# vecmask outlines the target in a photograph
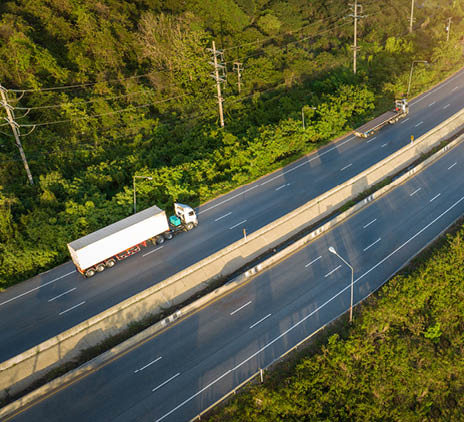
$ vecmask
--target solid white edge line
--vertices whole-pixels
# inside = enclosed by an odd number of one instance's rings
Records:
[[[163,248],[165,246],[159,246],[159,247],[147,253],[142,255],[142,257],[144,257],[159,250]]]
[[[374,219],[368,223],[364,226],[363,227],[364,230],[366,228],[375,222],[376,221],[378,220],[376,218]]]
[[[65,310],[65,311],[60,312],[58,315],[60,315],[60,316],[80,306],[86,303],[86,301],[82,301],[82,302],[70,308]]]
[[[410,104],[410,105],[414,105],[418,103],[429,96],[434,91],[431,91],[426,94],[422,96],[422,97],[411,103]]]
[[[214,205],[204,210],[199,210],[197,213],[197,215],[215,208],[240,196],[258,187],[258,185],[254,185],[244,191],[237,194],[231,197],[226,199],[221,202]]]
[[[157,390],[167,384],[167,383],[171,381],[175,378],[181,374],[179,373],[176,374],[167,380],[165,381],[161,384],[153,389],[152,392],[156,391]]]
[[[23,296],[39,289],[46,286],[63,278],[67,276],[76,272],[76,270],[74,270],[66,274],[48,282],[41,285],[21,294],[14,297],[5,301],[0,303],[0,306],[10,302]]]
[[[422,189],[420,186],[419,188],[412,192],[409,196],[413,196],[414,195]]]
[[[316,258],[307,264],[305,265],[305,269],[306,268],[314,263],[320,259],[321,259],[321,256],[317,257],[319,258]]]
[[[211,386],[252,359],[299,326],[343,293],[352,287],[348,285],[319,306],[307,315],[272,340],[233,368],[214,380],[194,394],[166,413],[166,414],[155,420],[155,422],[159,422],[164,419],[199,395]],[[464,196],[463,196],[446,210],[411,237],[392,252],[356,279],[353,283],[354,284],[363,278],[372,271],[382,264],[393,255],[409,243],[436,222],[457,205],[464,200]]]
[[[230,313],[230,316],[234,315],[236,313],[245,307],[252,303],[252,301],[250,301],[248,302],[237,309]]]
[[[138,369],[133,372],[136,373],[141,371],[145,369],[155,363],[161,359],[163,358],[160,356],[154,360],[153,361]]]
[[[209,388],[211,386],[219,381],[233,371],[229,370],[222,375],[208,384],[193,395],[185,400],[170,411],[161,417],[155,420],[155,422],[159,422],[166,418],[167,417],[193,399]]]
[[[334,269],[332,270],[324,276],[326,278],[332,274],[340,268],[341,268],[341,264],[339,265]]]
[[[230,230],[235,228],[248,221],[246,220],[244,220],[240,222],[233,226],[229,228]]]
[[[439,193],[431,199],[428,201],[431,202],[433,201],[441,195],[441,193]]]
[[[336,149],[357,137],[353,136],[348,138],[344,141],[337,144],[333,147],[325,151],[318,154],[314,152],[314,156],[303,162],[285,171],[280,174],[275,176],[264,182],[259,185],[258,184],[250,187],[250,188],[231,197],[210,207],[203,210],[199,210],[197,213],[198,215],[205,212],[215,208],[218,206],[238,197],[247,192],[259,186],[262,186],[299,168],[310,163],[311,162],[319,158]]]
[[[63,293],[48,300],[48,302],[54,301],[54,300],[59,298],[77,289],[76,288],[76,287],[73,288]]]
[[[463,73],[459,72],[458,73],[452,76],[446,81],[441,84],[440,84],[434,88],[425,96],[416,100],[416,101],[411,102],[410,105],[413,105],[421,101],[427,96],[431,93],[432,93],[441,89],[450,83],[456,78],[458,78],[462,76],[462,74]]]
[[[249,328],[251,329],[253,328],[262,322],[266,319],[271,316],[271,313],[270,313],[264,317],[250,326]]]
[[[219,221],[224,218],[232,214],[232,212],[230,212],[214,220],[215,222]]]
[[[381,238],[378,238],[377,240],[368,246],[364,249],[363,250],[364,253],[366,251],[376,244],[381,241]]]

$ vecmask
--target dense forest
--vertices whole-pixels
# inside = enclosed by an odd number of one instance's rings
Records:
[[[350,0],[3,0],[0,5],[0,81],[16,121],[34,183],[30,185],[11,129],[5,119],[6,111],[0,109],[0,289],[68,260],[66,243],[131,214],[133,175],[150,175],[152,180],[137,180],[137,201],[140,209],[155,204],[165,209],[177,200],[195,205],[252,180],[318,147],[391,106],[393,98],[405,94],[412,60],[428,60],[430,66],[416,65],[411,95],[434,84],[463,65],[464,3],[460,0],[415,0],[413,32],[409,32],[410,0],[363,1],[358,27],[358,58],[356,75],[352,68],[353,20]],[[212,40],[216,44],[221,72],[225,127],[219,127],[215,81],[212,77]]]
[[[343,337],[337,334],[330,336],[323,346],[292,361],[282,363],[267,376],[265,384],[252,386],[210,417],[202,419],[212,422],[253,422],[381,421],[439,421],[458,422],[464,420],[464,278],[464,229],[462,224],[457,234],[450,236],[434,251],[407,272],[396,276],[377,293],[361,305],[361,311],[355,314],[353,325]]]

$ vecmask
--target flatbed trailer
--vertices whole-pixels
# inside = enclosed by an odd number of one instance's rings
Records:
[[[366,138],[370,136],[387,124],[393,124],[402,118],[406,117],[409,111],[407,102],[404,98],[403,100],[396,100],[394,109],[386,112],[376,118],[354,130],[354,134],[359,137],[363,137]]]

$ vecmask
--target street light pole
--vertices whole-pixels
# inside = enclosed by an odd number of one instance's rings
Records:
[[[328,251],[339,257],[351,270],[351,284],[350,301],[350,305],[349,322],[352,323],[353,302],[353,295],[354,275],[354,268],[342,257],[338,254],[334,247],[330,246]]]
[[[154,178],[150,176],[140,176],[134,175],[133,178],[133,201],[134,215],[136,212],[136,189],[135,180],[136,178],[140,178],[144,179],[151,180]]]
[[[306,106],[306,105],[302,107],[301,111],[302,117],[302,121],[303,129],[305,129],[305,116],[304,112],[305,106],[308,110],[309,108],[316,111],[317,107],[311,106]]]
[[[409,78],[407,93],[406,98],[409,99],[409,96],[411,84],[413,71],[413,67],[415,63],[421,63],[428,64],[428,61],[422,60],[414,60],[411,65],[411,68]]]
[[[409,33],[412,33],[413,27],[413,22],[414,6],[414,0],[412,0],[411,3],[411,7],[410,20]]]

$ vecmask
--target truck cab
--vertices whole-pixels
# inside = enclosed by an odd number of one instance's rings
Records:
[[[399,100],[395,100],[395,110],[397,113],[401,113],[405,115],[408,114],[409,110],[409,105],[406,99],[403,99]]]
[[[196,214],[194,210],[190,206],[183,204],[178,203],[174,203],[175,216],[170,217],[169,220],[170,225],[177,228],[183,226],[186,230],[190,230],[198,225],[198,219]]]

